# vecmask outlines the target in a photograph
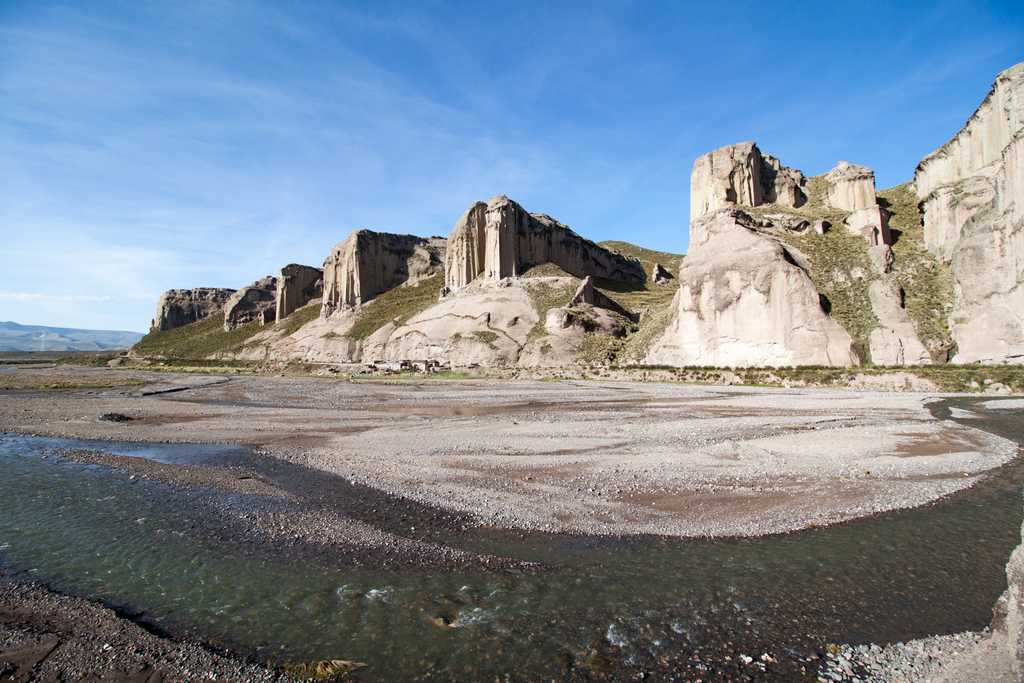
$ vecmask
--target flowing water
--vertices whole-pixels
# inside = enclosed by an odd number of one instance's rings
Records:
[[[53,455],[53,448],[90,448],[168,462],[217,462],[245,455],[233,447],[89,442],[0,435],[0,561],[10,570],[24,572],[61,591],[99,599],[127,608],[142,622],[273,661],[343,658],[367,662],[364,678],[389,680],[572,677],[631,669],[672,671],[714,678],[749,671],[762,653],[772,655],[767,674],[793,679],[826,642],[884,642],[985,627],[993,603],[1005,587],[1004,563],[1020,538],[1024,465],[1016,460],[971,489],[929,506],[836,526],[758,539],[700,540],[574,538],[541,534],[481,534],[462,539],[462,547],[543,562],[545,569],[536,573],[370,569],[291,559],[283,552],[261,551],[201,534],[203,510],[183,499],[153,497],[170,489],[100,466],[79,464]],[[1020,441],[1024,436],[1024,411],[987,411],[977,401],[959,399],[949,404],[977,411],[986,417],[969,423]],[[743,665],[739,655],[755,657],[754,664]],[[948,418],[948,406],[934,411]]]

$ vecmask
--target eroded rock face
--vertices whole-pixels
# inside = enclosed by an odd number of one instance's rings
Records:
[[[194,289],[176,289],[168,290],[160,297],[152,327],[158,330],[168,330],[202,320],[221,312],[228,299],[235,293],[235,289],[217,288],[196,288]]]
[[[592,276],[630,283],[643,283],[645,276],[642,266],[638,260],[604,248],[579,236],[568,227],[545,214],[530,214],[517,203],[502,195],[492,198],[488,203],[476,202],[462,215],[450,235],[445,259],[446,287],[449,291],[459,290],[475,280],[497,282],[508,277],[516,277],[530,267],[547,263],[554,263],[568,273],[581,278]]]
[[[990,93],[955,137],[920,162],[913,181],[924,211],[925,242],[930,251],[952,266],[956,301],[950,319],[951,334],[958,348],[953,362],[1024,362],[1024,179],[1024,62],[1007,69],[997,77]]]
[[[846,366],[859,364],[849,334],[825,313],[820,296],[799,257],[771,235],[758,231],[756,221],[741,211],[729,208],[704,217],[696,228],[706,238],[686,255],[677,274],[680,286],[673,303],[675,313],[667,330],[648,356],[648,362],[678,365],[705,365],[729,367],[808,365]]]
[[[906,312],[902,294],[895,282],[888,278],[874,280],[869,286],[869,299],[879,324],[870,334],[869,341],[871,360],[877,365],[897,366],[931,364],[930,354],[919,339],[914,327]]]
[[[825,176],[828,183],[826,202],[829,206],[846,211],[852,212],[876,206],[877,202],[875,192],[875,180],[873,171],[868,167],[852,164],[846,161],[839,161],[836,167]]]
[[[413,283],[441,272],[445,259],[446,240],[438,237],[429,238],[376,232],[364,229],[354,232],[344,241],[336,245],[324,263],[322,315],[329,315],[336,311],[351,308],[367,302],[376,296],[404,283]]]
[[[275,318],[275,306],[278,282],[274,276],[267,276],[233,293],[224,306],[224,330],[230,330],[242,325],[257,321],[262,325],[273,322]]]
[[[774,157],[762,154],[754,142],[744,142],[723,147],[703,155],[696,160],[691,175],[691,224],[698,218],[721,209],[739,205],[754,207],[772,203],[794,208],[801,206],[806,202],[806,177],[798,170],[784,166]]]
[[[298,264],[289,264],[282,268],[277,279],[277,286],[275,308],[277,321],[281,320],[288,316],[291,312],[322,296],[323,286],[323,270],[315,267]]]

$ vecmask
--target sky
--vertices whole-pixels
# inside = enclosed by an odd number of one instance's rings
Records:
[[[620,239],[680,254],[687,250],[690,169],[696,156],[723,145],[748,140],[811,176],[829,170],[840,158],[871,166],[881,189],[910,179],[918,160],[953,136],[984,97],[998,72],[1024,59],[1024,2],[599,2],[308,2],[209,0],[198,2],[63,2],[0,0],[0,319],[30,324],[146,331],[163,289],[243,286],[292,262],[320,265],[335,244],[357,229],[446,236],[467,205],[503,192],[533,212],[549,213],[592,240]]]

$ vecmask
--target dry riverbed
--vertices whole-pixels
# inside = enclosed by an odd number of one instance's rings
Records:
[[[81,370],[84,389],[0,391],[0,430],[110,440],[235,443],[252,445],[262,455],[340,476],[351,483],[469,516],[477,524],[505,528],[602,535],[649,534],[680,536],[761,535],[838,522],[883,511],[920,505],[968,486],[1015,455],[1016,444],[979,430],[933,417],[928,409],[929,395],[813,389],[791,390],[600,382],[458,381],[355,382],[307,378],[177,375],[124,371]],[[50,370],[19,370],[20,383],[47,386]],[[194,468],[177,476],[193,486],[207,473],[214,486],[224,473]],[[126,416],[122,423],[99,420],[106,413]],[[74,384],[67,368],[60,370],[62,385]],[[114,385],[139,384],[96,388],[106,376]],[[247,479],[244,487],[258,487],[258,480]]]
[[[681,537],[758,536],[836,523],[886,511],[919,506],[970,486],[1017,455],[1017,443],[970,426],[970,420],[940,420],[928,408],[937,395],[814,389],[769,389],[587,381],[352,381],[329,379],[155,373],[62,366],[17,369],[0,395],[0,432],[118,442],[239,444],[252,449],[217,463],[169,463],[105,451],[103,443],[55,450],[57,457],[104,468],[151,488],[154,506],[188,506],[221,541],[296,558],[388,567],[439,567],[521,573],[545,568],[491,553],[501,545],[474,544],[473,535],[614,537],[641,535]],[[0,581],[0,669],[15,676],[90,672],[133,680],[173,680],[197,671],[227,680],[271,679],[279,674],[146,632],[98,605],[53,593],[19,579]],[[901,669],[873,651],[839,653],[853,660],[875,657],[889,670]],[[833,657],[831,671],[843,673],[844,660]],[[971,418],[965,409],[955,409],[957,418]]]

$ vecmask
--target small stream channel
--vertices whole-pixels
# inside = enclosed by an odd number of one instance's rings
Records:
[[[341,658],[368,663],[361,675],[368,680],[487,679],[585,678],[595,673],[640,670],[711,679],[739,675],[792,679],[811,674],[818,647],[828,642],[885,642],[984,627],[1005,584],[1004,564],[1020,537],[1024,464],[1017,458],[973,488],[927,506],[826,528],[756,539],[676,540],[653,538],[601,539],[531,534],[483,534],[465,540],[463,547],[543,562],[545,570],[535,573],[366,569],[295,560],[272,549],[255,553],[240,544],[215,542],[201,532],[200,511],[187,504],[153,505],[155,483],[134,481],[123,472],[42,455],[56,448],[89,448],[172,463],[213,463],[245,457],[238,447],[94,442],[5,435],[0,436],[0,563],[63,592],[102,600],[130,610],[139,620],[178,636],[190,636],[270,662]],[[1024,410],[986,410],[976,399],[957,399],[933,405],[935,415],[948,418],[951,405],[983,415],[966,423],[1023,442]],[[766,672],[753,667],[764,652],[772,656]],[[753,656],[755,664],[743,664],[739,655]],[[438,626],[439,617],[457,627]]]

